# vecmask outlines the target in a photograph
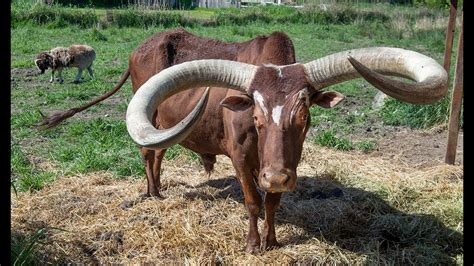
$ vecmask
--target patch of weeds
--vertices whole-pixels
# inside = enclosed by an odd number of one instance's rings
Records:
[[[56,17],[54,20],[46,24],[46,28],[49,29],[65,28],[67,26],[67,22],[61,17]]]
[[[58,161],[67,174],[80,173],[85,173],[95,171],[110,171],[119,177],[139,175],[144,175],[143,162],[138,148],[133,142],[128,135],[124,121],[112,121],[100,118],[94,120],[75,122],[60,128],[64,131],[61,138],[51,140],[51,145],[57,148],[50,151],[51,155],[55,161]]]
[[[31,127],[36,125],[38,121],[40,121],[41,116],[39,112],[35,110],[36,111],[28,111],[20,112],[12,114],[11,119],[11,125],[12,129],[21,128]]]
[[[376,142],[373,140],[364,140],[357,143],[356,144],[357,149],[360,150],[365,153],[368,153],[372,151],[376,148]]]
[[[67,231],[61,228],[49,227],[45,227],[35,231],[33,234],[25,236],[17,233],[12,233],[11,244],[11,265],[35,265],[39,263],[37,253],[41,245],[45,244],[44,239],[46,239],[50,231],[54,230]]]
[[[31,163],[23,152],[18,145],[12,145],[11,152],[11,169],[13,180],[13,186],[20,191],[26,191],[39,190],[48,182],[52,181],[56,175],[50,172],[46,172],[39,169],[33,164]]]
[[[45,234],[46,232],[45,228],[43,228],[38,230],[34,233],[32,235],[21,238],[17,237],[12,237],[11,252],[11,265],[32,265],[37,263],[35,254],[37,251],[39,244],[43,242],[40,240],[45,238]]]
[[[232,34],[235,35],[243,36],[247,38],[251,38],[254,36],[262,35],[263,33],[258,31],[257,29],[250,27],[239,27],[235,26],[237,27],[232,27],[231,30]]]
[[[13,60],[11,67],[18,68],[28,68],[33,66],[34,64],[33,60],[25,59],[19,59],[14,61]]]
[[[107,41],[108,39],[103,33],[96,28],[93,28],[90,34],[91,39],[92,39],[96,41]]]
[[[387,98],[381,110],[380,114],[385,124],[396,126],[408,126],[414,128],[424,128],[436,125],[437,124],[446,123],[449,118],[449,106],[450,102],[449,97],[445,97],[435,104],[425,105],[416,105],[402,102],[392,98]],[[450,93],[446,94],[450,96]]]
[[[341,150],[346,151],[354,149],[354,146],[352,142],[348,139],[340,137],[337,137],[334,130],[328,129],[330,130],[326,130],[321,133],[317,134],[315,138],[314,137],[314,142],[322,146],[334,148],[338,150]]]

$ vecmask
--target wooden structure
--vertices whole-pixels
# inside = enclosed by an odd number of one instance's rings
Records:
[[[232,7],[238,7],[236,8],[244,7],[252,5],[265,5],[270,4],[279,5],[288,2],[292,2],[289,0],[196,0],[199,1],[198,7],[211,8]]]
[[[453,84],[452,96],[448,129],[447,152],[446,150],[445,162],[448,164],[454,164],[455,160],[458,137],[459,129],[459,122],[463,96],[463,22],[463,9],[461,12],[461,27],[458,40],[457,54],[454,83]],[[446,46],[444,62],[444,67],[449,75],[452,46],[453,41],[457,7],[457,0],[451,0],[450,15],[446,37]]]

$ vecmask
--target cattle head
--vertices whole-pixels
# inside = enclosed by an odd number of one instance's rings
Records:
[[[48,52],[41,52],[35,59],[35,64],[38,69],[39,69],[41,74],[44,74],[45,72],[48,68],[52,68],[53,64],[53,56]]]
[[[281,192],[294,190],[296,183],[296,169],[301,157],[303,142],[310,124],[309,108],[313,105],[329,108],[334,106],[345,97],[338,92],[322,91],[325,87],[362,76],[367,81],[388,95],[409,103],[426,104],[439,100],[447,91],[447,72],[434,60],[421,54],[403,49],[383,47],[375,47],[347,51],[330,55],[304,64],[295,64],[283,66],[267,65],[258,66],[233,61],[219,60],[198,60],[184,63],[165,69],[148,80],[136,93],[129,104],[126,117],[127,129],[134,141],[145,147],[166,148],[185,139],[201,116],[208,96],[207,89],[198,104],[185,119],[172,128],[161,130],[154,128],[151,122],[154,112],[159,104],[170,96],[189,87],[206,86],[226,87],[241,90],[245,94],[227,97],[221,102],[222,106],[236,112],[251,111],[254,118],[255,129],[258,134],[258,147],[260,166],[258,177],[259,186],[267,192]],[[404,77],[416,81],[412,83],[389,79],[381,74]]]
[[[247,94],[230,96],[221,101],[221,105],[235,112],[247,111],[251,109],[258,138],[258,153],[260,161],[260,168],[257,174],[259,186],[266,191],[273,192],[281,192],[294,190],[296,185],[296,169],[299,162],[305,137],[310,125],[310,119],[309,108],[314,104],[327,108],[333,107],[344,98],[343,94],[335,92],[326,92],[315,90],[305,77],[304,67],[300,63],[286,66],[280,66],[265,64],[257,69],[255,76],[260,78],[254,79],[249,88]]]

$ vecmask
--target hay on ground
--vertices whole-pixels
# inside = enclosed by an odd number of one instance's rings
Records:
[[[443,264],[462,259],[462,186],[463,166],[440,165],[419,169],[362,154],[340,152],[305,143],[303,158],[298,169],[299,178],[296,191],[284,194],[277,216],[277,237],[283,247],[253,255],[244,252],[248,222],[242,194],[229,158],[219,156],[214,173],[209,178],[198,162],[189,162],[183,157],[163,163],[162,187],[164,199],[137,200],[147,187],[144,177],[116,180],[107,172],[62,177],[39,191],[12,194],[12,243],[42,228],[57,228],[48,230],[36,252],[37,260],[44,262],[119,263],[134,264],[147,262],[185,264],[288,264],[292,263],[349,264],[381,263],[394,264]],[[261,232],[264,223],[260,218],[259,224]]]

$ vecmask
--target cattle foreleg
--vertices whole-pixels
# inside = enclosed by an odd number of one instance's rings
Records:
[[[147,179],[147,193],[143,196],[147,197],[151,197],[149,196],[161,198],[160,190],[161,184],[160,177],[161,163],[167,149],[152,150],[144,148],[140,148],[145,162],[145,168]]]
[[[241,180],[242,189],[244,193],[245,203],[248,212],[249,218],[249,227],[248,231],[247,240],[246,252],[251,253],[257,253],[260,249],[260,236],[259,236],[257,223],[258,221],[258,217],[260,213],[261,205],[261,198],[257,191],[255,184],[252,179],[250,184],[246,182]]]
[[[275,214],[276,210],[278,209],[282,193],[266,193],[265,198],[264,204],[265,208],[265,219],[263,233],[263,239],[262,248],[265,250],[270,249],[279,245],[276,238],[274,222]]]
[[[259,252],[260,248],[260,236],[258,232],[258,228],[257,223],[261,208],[262,202],[261,196],[258,194],[253,174],[248,170],[245,166],[250,164],[239,163],[233,162],[240,182],[241,188],[243,192],[245,201],[245,205],[247,209],[249,217],[249,226],[247,238],[246,252],[251,253],[255,253]]]

